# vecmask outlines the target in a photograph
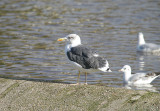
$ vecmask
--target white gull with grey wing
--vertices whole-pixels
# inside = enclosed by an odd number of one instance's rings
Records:
[[[160,45],[155,44],[151,43],[146,43],[144,39],[143,33],[141,32],[139,32],[138,37],[137,51],[140,52],[153,53],[160,53]]]
[[[160,72],[146,73],[141,73],[131,74],[131,67],[128,65],[126,65],[121,69],[118,71],[124,72],[123,78],[123,82],[126,84],[149,84],[156,78],[160,75]]]

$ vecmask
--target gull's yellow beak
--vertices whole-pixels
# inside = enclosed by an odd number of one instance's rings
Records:
[[[117,71],[122,72],[122,69],[119,69],[121,70],[119,70]]]
[[[65,41],[67,39],[65,38],[61,38],[57,39],[57,41]]]

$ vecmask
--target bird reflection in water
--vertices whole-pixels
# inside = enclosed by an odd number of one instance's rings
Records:
[[[140,90],[144,90],[152,92],[159,92],[157,89],[157,88],[150,84],[136,85],[134,85],[124,84],[124,87],[128,89]]]

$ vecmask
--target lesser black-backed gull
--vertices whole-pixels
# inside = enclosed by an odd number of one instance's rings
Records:
[[[56,41],[67,41],[67,45],[65,47],[65,53],[67,56],[70,62],[76,66],[76,67],[79,71],[78,75],[77,84],[79,84],[80,71],[81,72],[85,72],[85,84],[87,84],[87,73],[90,72],[94,72],[99,70],[105,72],[112,72],[109,67],[108,61],[105,59],[101,57],[93,50],[81,44],[81,40],[79,36],[76,34],[69,34],[69,35],[63,38],[60,38]]]
[[[128,65],[126,65],[121,69],[118,71],[124,72],[123,78],[123,82],[126,84],[140,85],[143,84],[150,84],[153,80],[159,76],[160,76],[160,72],[146,73],[139,73],[131,74],[131,67]]]
[[[155,44],[151,43],[146,43],[144,39],[143,33],[141,32],[138,33],[138,38],[137,51],[140,52],[153,53],[160,53],[160,45]]]

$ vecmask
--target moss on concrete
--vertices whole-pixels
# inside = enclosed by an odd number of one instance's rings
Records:
[[[143,111],[147,110],[158,111],[160,108],[159,106],[160,102],[160,94],[151,92],[143,91],[128,90],[123,88],[114,88],[103,86],[87,85],[83,85],[75,86],[67,84],[57,83],[39,81],[16,80],[0,78],[0,111],[35,111],[90,111],[129,111],[127,110],[134,111]]]
[[[0,99],[6,96],[11,90],[19,85],[20,84],[16,82],[16,83],[13,84],[8,87],[5,91],[0,94]]]

